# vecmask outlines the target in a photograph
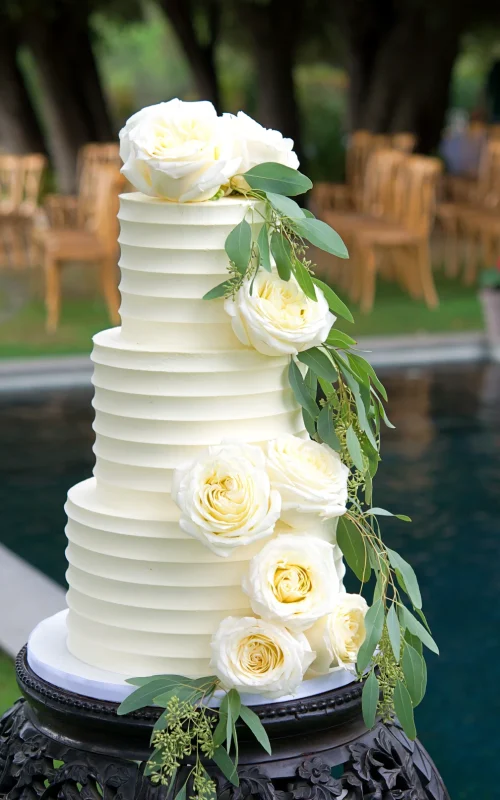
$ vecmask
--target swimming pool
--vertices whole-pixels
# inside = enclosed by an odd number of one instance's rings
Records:
[[[412,526],[388,519],[383,527],[386,542],[407,557],[418,571],[427,615],[441,649],[441,657],[429,656],[429,683],[427,696],[416,712],[419,735],[434,757],[454,800],[499,800],[492,771],[500,748],[500,692],[497,685],[500,660],[500,365],[471,365],[391,372],[383,376],[390,396],[389,415],[398,429],[384,432],[383,461],[378,474],[374,504],[412,516]],[[32,395],[0,396],[0,504],[2,515],[0,541],[58,581],[64,583],[64,499],[67,488],[90,474],[93,465],[90,390],[59,390]]]

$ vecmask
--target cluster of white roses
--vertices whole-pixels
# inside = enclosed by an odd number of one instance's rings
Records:
[[[122,171],[132,185],[145,194],[177,202],[185,202],[209,200],[221,190],[227,190],[231,179],[264,162],[277,162],[296,169],[299,163],[293,148],[293,140],[284,138],[278,131],[266,129],[242,112],[218,116],[214,106],[209,101],[189,102],[173,100],[144,108],[132,116],[120,132],[120,155],[124,164]]]
[[[212,641],[212,667],[225,687],[272,697],[294,694],[308,669],[312,674],[326,674],[333,665],[352,669],[365,634],[364,621],[367,606],[361,596],[346,594],[342,581],[345,570],[339,548],[334,544],[335,522],[346,510],[348,469],[328,446],[288,434],[268,443],[266,453],[258,446],[229,443],[209,447],[204,455],[188,466],[175,471],[172,494],[181,511],[180,525],[184,531],[198,539],[219,556],[226,557],[237,547],[274,535],[252,559],[242,585],[256,617],[229,617],[222,622]],[[276,530],[278,519],[282,525]]]

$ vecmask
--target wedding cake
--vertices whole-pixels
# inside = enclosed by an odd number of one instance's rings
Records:
[[[342,240],[330,227],[292,200],[313,185],[299,170],[292,142],[241,114],[218,116],[211,103],[172,101],[141,110],[120,131],[122,171],[136,191],[120,195],[121,326],[94,336],[95,467],[93,476],[70,489],[67,502],[68,584],[65,651],[73,681],[109,687],[135,682],[140,688],[124,702],[121,714],[156,700],[155,689],[170,688],[163,701],[168,710],[173,689],[177,703],[189,684],[199,699],[205,692],[226,691],[225,704],[241,692],[271,699],[296,695],[305,680],[333,676],[344,685],[370,669],[363,700],[366,724],[375,718],[381,677],[382,709],[407,700],[408,678],[399,665],[401,647],[425,671],[417,640],[435,648],[430,635],[400,600],[398,583],[420,614],[421,598],[412,567],[383,544],[375,517],[389,512],[369,507],[378,460],[380,419],[387,421],[381,399],[386,392],[369,364],[354,349],[355,341],[334,326],[338,314],[352,321],[351,313],[329,286],[317,278],[307,252],[310,243],[342,258],[348,255]],[[343,556],[361,583],[377,575],[371,608],[362,595],[345,592]],[[40,635],[28,653],[34,664]],[[400,675],[406,681],[397,697]]]

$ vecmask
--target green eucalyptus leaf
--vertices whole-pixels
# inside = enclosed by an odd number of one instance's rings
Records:
[[[427,671],[425,661],[422,655],[410,645],[406,643],[403,652],[401,663],[406,685],[412,701],[413,707],[415,707],[420,703],[424,696],[427,682]]]
[[[284,165],[273,162],[266,162],[253,167],[244,173],[244,177],[249,186],[253,189],[265,192],[272,192],[287,196],[294,196],[303,194],[312,188],[312,181],[297,170],[291,168]]]
[[[250,262],[251,254],[252,232],[249,223],[243,219],[228,235],[225,242],[225,250],[229,259],[236,267],[241,274],[244,275]]]
[[[283,195],[272,193],[274,192],[267,192],[266,195],[268,200],[276,211],[283,216],[290,219],[297,219],[304,218],[304,212],[296,202],[288,197]]]
[[[423,648],[422,641],[418,637],[413,634],[407,629],[404,632],[404,640],[416,650],[421,656],[423,653]]]
[[[271,755],[272,752],[270,742],[266,731],[257,714],[248,707],[243,705],[242,704],[240,711],[240,716],[243,721],[251,731],[256,739],[266,752]]]
[[[402,574],[404,582],[404,589],[410,598],[413,605],[418,609],[422,609],[422,600],[417,578],[413,569],[409,563],[393,550],[387,547],[387,551],[391,565]]]
[[[365,484],[364,495],[365,503],[369,505],[372,501],[373,493],[373,484],[371,475],[369,470],[365,474]]]
[[[225,777],[235,786],[239,786],[239,781],[236,766],[228,754],[227,750],[221,745],[214,751],[213,760]]]
[[[148,706],[153,705],[155,698],[165,692],[179,687],[179,676],[163,676],[149,681],[132,692],[120,705],[117,711],[117,715],[124,715]]]
[[[294,276],[299,286],[307,297],[317,303],[317,298],[314,284],[310,274],[300,260],[296,258],[291,258],[291,265]]]
[[[304,378],[304,382],[312,398],[316,401],[318,385],[318,380],[316,375],[314,371],[309,368]]]
[[[279,231],[273,231],[271,238],[271,251],[275,260],[279,277],[283,280],[288,281],[290,278],[292,271],[292,261],[290,245],[284,236]]]
[[[168,712],[165,709],[155,723],[153,727],[153,732],[164,730],[166,729],[167,725]]]
[[[418,637],[424,645],[433,652],[439,655],[439,648],[430,634],[426,629],[413,615],[405,606],[399,606],[399,616],[402,627],[409,630],[413,635]]]
[[[431,630],[426,618],[422,610],[423,609],[415,608],[415,610],[418,615],[421,619],[428,632],[431,633]]]
[[[360,444],[357,436],[351,424],[349,426],[346,433],[346,443],[349,454],[354,464],[361,473],[365,472],[365,467]]]
[[[215,748],[219,747],[221,745],[225,742],[227,734],[227,714],[220,712],[218,722],[213,734],[213,740]]]
[[[304,216],[310,219],[314,219],[315,217],[315,216],[309,209],[305,208],[304,207],[303,212]]]
[[[317,431],[321,439],[325,443],[335,451],[340,453],[341,445],[335,430],[334,423],[331,409],[327,404],[320,411],[317,422]]]
[[[259,251],[259,261],[261,265],[266,271],[271,272],[272,270],[270,255],[269,237],[267,225],[265,222],[262,226],[258,236],[257,243]]]
[[[369,580],[371,572],[367,549],[364,538],[355,524],[349,519],[344,516],[340,516],[337,528],[337,543],[341,550],[345,558],[348,565],[360,581],[365,582]]]
[[[380,691],[378,680],[373,670],[372,670],[364,684],[362,694],[362,707],[363,719],[367,728],[370,729],[374,726],[375,722]]]
[[[349,257],[347,249],[339,234],[335,231],[325,222],[318,219],[305,218],[294,220],[291,224],[293,228],[301,237],[320,249],[340,258],[345,259]]]
[[[219,298],[225,296],[225,295],[230,287],[231,286],[230,281],[224,281],[216,286],[205,294],[202,299],[205,300],[210,300]]]
[[[387,629],[391,646],[396,662],[399,663],[401,651],[401,632],[400,625],[394,604],[392,604],[389,609],[386,620]]]
[[[174,800],[186,800],[187,786],[187,780],[182,786],[175,796]]]
[[[394,514],[385,509],[377,507],[368,509],[365,513],[365,515],[372,515],[381,516],[394,517],[406,522],[411,522],[411,518],[409,516],[401,514]]]
[[[176,685],[165,692],[160,693],[156,696],[155,696],[153,701],[155,705],[163,708],[167,708],[168,704],[173,697],[177,697],[182,702],[187,701],[191,702],[201,695],[201,692],[193,687],[188,687]]]
[[[354,353],[349,353],[350,360],[357,366],[358,370],[366,374],[371,380],[373,384],[378,390],[387,403],[387,394],[385,388],[378,378],[371,364],[365,359]]]
[[[380,598],[369,608],[366,614],[365,619],[366,636],[364,641],[359,650],[357,660],[357,669],[362,674],[369,664],[382,635],[384,620],[384,605]]]
[[[313,281],[322,291],[330,309],[333,313],[343,318],[352,323],[354,322],[352,315],[348,308],[330,287],[322,281],[315,277],[314,276]]]
[[[415,726],[413,708],[410,695],[404,684],[399,679],[395,686],[393,698],[395,711],[405,733],[410,740],[416,739],[416,730]]]
[[[311,438],[315,437],[316,433],[316,424],[313,418],[306,409],[302,408],[302,413],[304,424],[308,433]]]
[[[240,696],[237,690],[233,688],[228,693],[228,702],[231,713],[233,724],[235,724],[239,718],[241,706],[241,701]]]
[[[319,411],[316,403],[310,395],[304,382],[304,380],[300,371],[293,359],[291,359],[288,374],[291,387],[298,403],[309,412],[310,416],[316,419],[318,415]]]
[[[307,365],[317,376],[332,383],[337,380],[337,371],[334,365],[326,353],[315,346],[298,354],[297,358],[303,363]]]
[[[335,391],[330,381],[327,381],[320,377],[318,377],[318,382],[325,397],[326,398],[330,398],[335,397]]]
[[[332,327],[325,343],[327,345],[334,347],[344,348],[348,348],[355,345],[356,341],[351,337],[344,333]]]

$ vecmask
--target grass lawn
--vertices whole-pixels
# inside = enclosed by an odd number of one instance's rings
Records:
[[[484,326],[475,288],[465,288],[461,283],[438,277],[437,286],[441,304],[437,310],[430,310],[422,303],[413,301],[395,285],[378,280],[375,307],[370,314],[364,315],[352,308],[355,318],[354,326],[339,320],[338,325],[355,337],[362,336],[454,331],[479,330]],[[98,300],[86,299],[64,299],[61,322],[56,334],[50,335],[45,332],[44,322],[45,316],[43,304],[40,300],[29,301],[14,315],[0,322],[0,357],[10,357],[86,353],[90,352],[92,334],[110,326],[104,304]]]
[[[0,652],[0,716],[5,711],[20,697],[21,693],[16,683],[14,665],[12,659]]]

